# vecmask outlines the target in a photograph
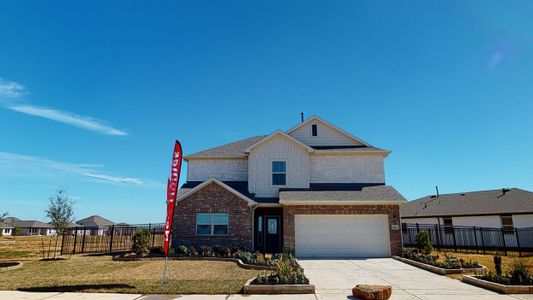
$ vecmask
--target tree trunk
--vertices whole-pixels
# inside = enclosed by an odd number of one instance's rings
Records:
[[[54,260],[56,260],[56,257],[57,247],[59,234],[57,232],[56,235],[56,241],[54,249]]]
[[[41,237],[41,242],[42,250],[43,260],[46,258],[45,255],[44,241],[42,235]]]

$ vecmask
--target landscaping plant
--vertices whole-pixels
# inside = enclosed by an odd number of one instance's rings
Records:
[[[150,243],[150,233],[148,229],[144,228],[140,228],[138,229],[137,229],[132,239],[133,241],[132,247],[134,252],[138,255],[145,255],[149,253]]]
[[[421,231],[416,234],[415,239],[415,244],[416,242],[418,252],[425,255],[430,255],[433,250],[433,248],[431,242],[429,233],[425,231]]]

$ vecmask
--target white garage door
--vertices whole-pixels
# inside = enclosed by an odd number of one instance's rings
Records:
[[[390,245],[387,215],[295,215],[295,251],[297,257],[385,257],[390,256]]]

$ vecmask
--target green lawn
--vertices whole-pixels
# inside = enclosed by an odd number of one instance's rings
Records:
[[[0,290],[47,291],[97,292],[139,293],[208,294],[220,294],[239,293],[242,287],[247,280],[257,275],[258,271],[240,268],[234,262],[192,261],[168,261],[168,272],[169,284],[162,288],[161,281],[164,261],[140,261],[124,262],[112,261],[110,256],[86,256],[74,255],[70,259],[59,261],[45,261],[33,260],[25,261],[23,268],[10,271],[0,271]]]

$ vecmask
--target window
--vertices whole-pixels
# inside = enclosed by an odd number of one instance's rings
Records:
[[[506,234],[514,234],[514,226],[512,216],[501,216],[501,220],[503,232]]]
[[[317,136],[317,126],[318,125],[314,124],[312,126],[312,136]]]
[[[267,225],[268,228],[267,229],[268,234],[277,234],[277,219],[266,219],[268,220]]]
[[[286,185],[286,162],[284,161],[273,161],[272,164],[272,185],[277,185],[281,186]]]
[[[257,230],[258,234],[257,235],[257,243],[259,246],[263,245],[263,218],[262,216],[258,216],[257,223]]]
[[[452,223],[452,218],[445,218],[443,219],[445,232],[447,234],[452,234],[454,233],[453,222]]]
[[[196,216],[196,235],[227,235],[228,233],[229,221],[229,217],[227,213],[198,213]]]

